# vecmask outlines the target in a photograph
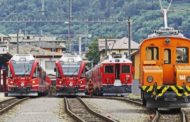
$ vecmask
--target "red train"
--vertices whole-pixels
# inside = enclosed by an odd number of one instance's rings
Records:
[[[8,62],[8,74],[7,79],[5,96],[17,96],[15,97],[24,96],[36,96],[48,93],[50,87],[51,81],[49,77],[47,76],[45,71],[40,67],[39,63],[32,55],[28,54],[15,54]]]
[[[57,61],[55,65],[56,65],[55,72],[56,70],[56,94],[57,96],[64,95],[85,95],[86,88],[86,84],[85,67],[86,63],[84,62],[80,56],[72,54],[65,54]]]
[[[133,77],[133,69],[132,62],[128,59],[125,58],[125,55],[109,55],[108,59],[103,60],[103,61],[87,72],[88,86],[88,90],[90,94],[101,95],[124,95],[127,93],[131,92],[131,88]]]

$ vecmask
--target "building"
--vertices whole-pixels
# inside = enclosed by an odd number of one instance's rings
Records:
[[[99,39],[98,42],[98,44],[100,56],[100,60],[104,59],[104,57],[110,54],[126,54],[124,55],[128,56],[128,38],[124,37],[120,39]],[[139,45],[139,44],[133,41],[131,41],[131,54],[137,51],[138,51]],[[105,47],[106,43],[106,40],[107,40],[107,52]]]
[[[66,48],[64,44],[55,43],[45,42],[34,42],[36,43],[32,43],[32,45],[39,47],[45,50],[49,50],[48,51],[61,53],[67,50],[66,49]]]

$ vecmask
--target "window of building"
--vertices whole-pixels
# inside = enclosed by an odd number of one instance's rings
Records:
[[[112,55],[116,55],[116,52],[112,52]]]
[[[113,67],[112,65],[108,65],[106,66],[105,67],[105,73],[113,73],[114,72]]]
[[[158,47],[147,47],[146,50],[146,60],[158,60],[159,54]]]
[[[177,47],[176,50],[176,63],[188,63],[189,61],[189,52],[188,54],[189,50],[187,47]]]
[[[164,64],[170,64],[171,62],[171,50],[169,49],[165,49],[164,52]]]
[[[128,52],[124,52],[124,54],[127,58],[128,56]]]
[[[55,61],[45,61],[45,68],[49,70],[50,70],[54,69],[55,65]]]

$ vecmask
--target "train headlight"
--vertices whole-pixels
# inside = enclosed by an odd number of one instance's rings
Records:
[[[21,82],[21,86],[23,87],[24,86],[24,82]]]
[[[62,81],[59,81],[59,84],[62,84]]]
[[[13,84],[15,82],[11,81],[10,80],[10,84]]]
[[[189,75],[186,79],[187,82],[190,83],[190,77]]]
[[[33,84],[35,84],[35,81],[32,81]]]
[[[153,77],[152,76],[148,76],[147,79],[147,80],[149,83],[153,82]]]
[[[126,79],[127,81],[130,80],[130,75],[126,75]]]

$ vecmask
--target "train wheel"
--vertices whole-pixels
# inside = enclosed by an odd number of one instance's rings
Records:
[[[95,91],[95,95],[97,96],[101,96],[101,90],[98,88],[96,88]]]
[[[5,91],[4,96],[7,97],[8,95],[7,91],[6,93]]]

